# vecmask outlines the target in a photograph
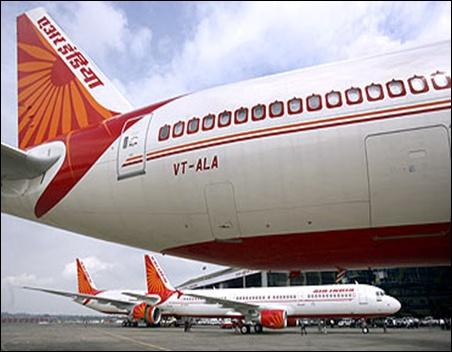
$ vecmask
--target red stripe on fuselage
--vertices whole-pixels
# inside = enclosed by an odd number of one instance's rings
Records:
[[[451,248],[450,243],[450,222],[433,224],[396,226],[376,228],[356,229],[303,233],[257,236],[240,238],[234,241],[212,241],[166,249],[162,253],[193,259],[237,267],[244,267],[252,269],[266,270],[270,267],[275,270],[305,270],[332,269],[337,267],[352,268],[425,265],[450,265]]]
[[[450,109],[451,98],[424,103],[406,105],[388,109],[370,110],[363,112],[321,119],[311,120],[304,121],[292,124],[282,125],[258,129],[258,128],[243,132],[199,140],[185,144],[181,144],[147,153],[148,160],[187,151],[228,143],[251,139],[259,137],[265,137],[314,129],[337,126],[343,124],[358,123],[380,119],[404,116],[417,113],[436,111],[436,109]],[[437,107],[444,104],[450,105]],[[414,110],[412,109],[422,109],[423,110]],[[181,150],[183,147],[188,149]]]
[[[255,130],[212,138],[167,148],[147,153],[147,161],[154,160],[182,153],[228,144],[249,140],[251,140],[299,132],[334,127],[345,125],[362,123],[385,119],[403,117],[405,116],[450,109],[450,105],[447,106],[433,107],[426,109],[399,112],[402,110],[413,109],[417,109],[421,107],[434,106],[446,103],[451,103],[449,99],[435,102],[418,104],[402,108],[388,109],[381,111],[372,111],[364,113],[343,116],[339,118],[335,118],[323,120],[315,120],[299,123],[258,130]],[[138,155],[133,157],[128,158],[122,166],[123,167],[134,165],[143,162],[142,155]],[[380,114],[385,113],[384,115],[374,116],[376,113]],[[355,119],[360,116],[359,120]]]
[[[172,150],[172,151],[165,153],[164,149],[160,155],[159,152],[148,153],[147,160],[153,160],[169,156],[196,150],[208,148],[222,145],[251,140],[299,132],[341,126],[345,125],[362,123],[391,118],[396,118],[405,116],[450,109],[452,107],[450,106],[439,107],[405,112],[400,112],[392,114],[368,118],[363,118],[358,120],[354,119],[339,121],[322,125],[313,125],[316,124],[320,124],[322,121],[313,121],[309,126],[299,127],[294,129],[293,126],[288,125],[286,129],[282,130],[270,131],[260,134],[241,136],[238,137],[234,136],[226,136],[214,142],[200,145],[197,142],[192,144],[196,146],[187,145],[185,149]],[[138,162],[131,162],[126,164],[129,166]]]
[[[124,125],[130,118],[148,114],[177,98],[178,97],[157,103],[141,109],[112,118],[100,124],[82,130],[76,131],[68,135],[56,139],[64,142],[67,149],[64,162],[56,175],[49,184],[38,200],[35,207],[35,213],[36,217],[40,218],[56,205],[80,180],[111,145],[120,135]],[[129,128],[140,119],[137,119],[134,123],[128,124],[126,128]]]

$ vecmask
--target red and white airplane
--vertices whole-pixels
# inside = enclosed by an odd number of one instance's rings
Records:
[[[409,50],[303,69],[191,93],[133,110],[87,55],[71,42],[63,31],[43,9],[36,9],[17,17],[19,149],[2,144],[2,212],[102,239],[179,256],[227,265],[259,269],[317,269],[450,264],[451,184],[451,42],[447,41]]]
[[[145,255],[147,291],[105,290],[98,290],[94,285],[82,262],[77,258],[78,293],[41,288],[29,287],[24,288],[73,298],[75,302],[102,313],[127,315],[124,325],[138,325],[138,321],[144,321],[148,326],[158,324],[162,316],[222,318],[228,318],[240,321],[240,330],[242,334],[250,333],[252,326],[258,334],[264,328],[279,329],[296,325],[299,318],[336,318],[340,317],[371,318],[386,316],[396,313],[401,307],[400,302],[377,287],[359,284],[347,285],[335,285],[232,289],[194,290],[177,290],[172,287],[155,258]]]
[[[242,334],[250,333],[252,325],[255,332],[260,333],[263,328],[280,329],[290,326],[296,326],[298,318],[343,318],[347,317],[362,318],[372,318],[390,315],[398,312],[402,304],[396,299],[387,295],[380,288],[363,284],[341,285],[304,286],[230,289],[184,290],[175,290],[171,285],[154,257],[145,256],[148,291],[149,296],[132,292],[122,292],[125,295],[150,304],[155,304],[155,296],[160,298],[158,305],[163,315],[171,315],[181,317],[189,317],[228,318],[240,320],[239,328]]]
[[[146,291],[130,291],[131,294],[146,296],[146,301],[138,301],[134,298],[123,294],[123,290],[98,290],[95,286],[86,269],[80,259],[76,259],[78,286],[78,292],[70,292],[43,288],[29,287],[22,287],[26,289],[44,292],[72,298],[77,303],[102,313],[124,315],[128,318],[123,323],[124,326],[137,326],[140,321],[144,322],[149,326],[154,325],[159,323],[161,318],[161,310],[155,305],[160,302],[159,296],[153,294],[153,289]]]

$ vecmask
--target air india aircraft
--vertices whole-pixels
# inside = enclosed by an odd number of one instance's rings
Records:
[[[383,290],[373,286],[359,284],[343,285],[304,286],[261,288],[225,289],[193,290],[175,290],[171,285],[154,257],[145,255],[148,292],[150,296],[149,304],[155,303],[155,297],[161,297],[157,304],[163,315],[172,315],[180,317],[212,317],[238,319],[240,332],[244,334],[250,333],[252,326],[257,334],[262,332],[263,328],[280,329],[290,326],[296,326],[298,318],[336,318],[341,317],[370,318],[386,316],[396,313],[402,307],[398,300],[385,294]],[[131,292],[123,292],[123,294],[137,299],[146,302],[148,296]]]
[[[261,288],[197,290],[176,290],[169,282],[155,258],[145,255],[147,291],[97,290],[82,262],[77,258],[78,286],[80,292],[76,293],[42,288],[28,287],[24,288],[73,298],[75,302],[102,313],[126,315],[123,326],[137,326],[140,321],[144,321],[148,326],[158,324],[162,316],[222,318],[230,318],[238,321],[238,326],[242,334],[249,334],[253,326],[255,333],[261,333],[263,328],[278,329],[296,325],[299,318],[336,318],[340,317],[371,318],[387,316],[396,313],[401,307],[400,302],[377,287],[361,284],[341,285],[304,286]]]
[[[77,303],[102,313],[111,314],[116,314],[126,316],[126,318],[123,322],[123,326],[138,326],[138,322],[143,322],[150,326],[158,324],[161,318],[161,311],[156,305],[160,300],[159,296],[155,295],[150,291],[131,291],[131,294],[141,295],[146,297],[146,301],[138,301],[134,298],[122,294],[122,290],[98,290],[94,284],[81,260],[76,258],[78,286],[78,292],[69,292],[50,289],[31,287],[23,287],[26,289],[44,292],[72,298]]]
[[[43,9],[34,9],[17,18],[18,82],[18,118],[19,148],[2,144],[2,212],[102,239],[183,257],[227,265],[257,269],[321,269],[427,265],[450,265],[451,183],[451,42],[447,41],[408,50],[308,68],[213,88],[172,98],[134,110],[92,61],[67,35]]]

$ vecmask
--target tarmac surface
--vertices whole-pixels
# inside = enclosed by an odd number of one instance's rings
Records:
[[[159,351],[182,350],[387,350],[412,350],[451,351],[451,332],[435,328],[405,329],[388,329],[388,333],[383,333],[382,329],[371,329],[370,333],[366,335],[362,334],[360,329],[340,328],[329,329],[327,334],[320,334],[315,326],[307,328],[307,335],[301,336],[299,328],[290,328],[283,330],[274,331],[267,330],[262,334],[241,335],[233,330],[226,330],[216,327],[194,326],[190,332],[184,333],[183,328],[123,328],[113,325],[51,324],[47,325],[6,323],[1,325],[1,350],[136,350],[152,350]]]

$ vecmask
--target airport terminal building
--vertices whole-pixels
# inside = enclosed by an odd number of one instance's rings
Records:
[[[378,286],[386,291],[390,295],[396,297],[402,304],[402,308],[398,315],[445,317],[451,317],[451,266],[447,267],[417,267],[370,270],[355,270],[347,271],[342,279],[342,283],[358,282],[362,284],[369,284]],[[230,268],[211,274],[202,276],[188,281],[178,287],[187,289],[263,287],[307,285],[316,285],[335,284],[337,272],[333,271],[318,272],[256,271]]]

